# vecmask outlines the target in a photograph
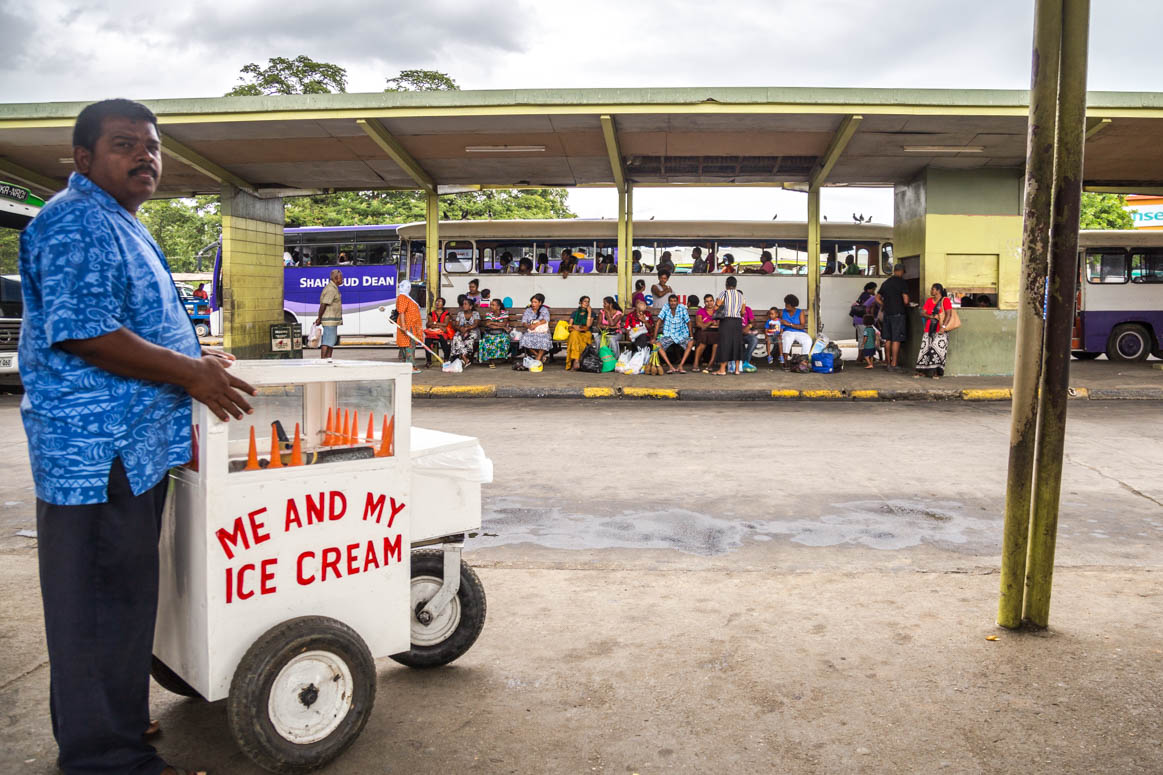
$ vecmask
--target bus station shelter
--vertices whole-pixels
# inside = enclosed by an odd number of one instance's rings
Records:
[[[439,244],[439,196],[482,188],[611,187],[618,191],[619,295],[629,300],[634,189],[661,186],[781,186],[807,194],[809,331],[819,319],[820,192],[825,186],[894,187],[895,255],[921,289],[933,282],[997,295],[997,309],[964,309],[958,349],[949,358],[955,373],[1009,373],[1012,369],[1020,277],[1023,181],[1027,132],[1027,91],[758,88],[678,88],[666,89],[502,90],[145,100],[158,117],[166,163],[158,197],[220,194],[222,210],[224,345],[241,357],[262,357],[269,348],[269,325],[282,322],[283,197],[348,190],[421,190],[427,193],[427,245]],[[1163,93],[1089,93],[1083,185],[1090,191],[1163,194]],[[62,188],[72,167],[71,128],[84,103],[0,104],[0,175],[48,195]],[[427,282],[439,288],[438,250],[427,250]]]

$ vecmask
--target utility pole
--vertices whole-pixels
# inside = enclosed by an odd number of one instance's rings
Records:
[[[1064,444],[1071,329],[1074,314],[1078,232],[1085,132],[1087,52],[1090,0],[1036,0],[1025,189],[1022,269],[1023,281],[1019,302],[1010,449],[998,617],[998,624],[1012,629],[1024,624],[1044,629],[1048,624]]]

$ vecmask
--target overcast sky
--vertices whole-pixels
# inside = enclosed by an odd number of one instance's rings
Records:
[[[325,3],[290,0],[232,0],[225,2],[118,0],[0,0],[0,102],[218,96],[234,86],[243,64],[302,54],[347,68],[349,91],[381,91],[385,80],[405,67],[446,71],[465,89],[567,87],[729,86],[830,86],[924,88],[1024,88],[1028,87],[1033,0],[740,0],[725,4],[688,0],[510,0],[502,2],[331,0]],[[1163,26],[1163,0],[1093,0],[1089,89],[1151,92],[1163,88],[1163,69],[1156,42]],[[804,219],[805,196],[783,191],[712,189],[689,191],[642,189],[634,194],[637,218],[765,218]],[[824,191],[822,210],[834,220],[849,219],[853,209],[891,223],[892,205],[888,191]],[[590,190],[571,193],[572,206],[582,217],[615,216],[615,199],[611,192]]]

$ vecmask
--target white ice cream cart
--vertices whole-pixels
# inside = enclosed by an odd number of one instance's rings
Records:
[[[190,465],[175,471],[161,541],[161,580],[153,675],[167,690],[212,701],[226,699],[231,732],[241,749],[259,765],[273,772],[304,773],[335,758],[358,736],[369,716],[376,693],[375,659],[388,656],[410,667],[428,667],[449,663],[470,649],[485,624],[485,595],[477,575],[460,559],[465,534],[481,526],[480,484],[491,480],[491,465],[475,438],[410,427],[411,367],[403,364],[353,361],[239,361],[230,370],[257,388],[253,413],[240,421],[220,422],[200,403],[194,409],[195,456]]]

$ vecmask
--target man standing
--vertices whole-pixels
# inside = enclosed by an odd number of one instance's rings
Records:
[[[883,308],[884,320],[882,336],[885,343],[887,370],[891,372],[901,371],[898,362],[900,349],[907,336],[906,315],[909,302],[904,275],[904,264],[896,263],[892,275],[884,281],[877,294],[877,300]]]
[[[77,118],[73,135],[75,173],[20,236],[20,258],[24,312],[19,366],[26,391],[21,408],[37,495],[38,554],[50,672],[50,706],[60,768],[70,775],[89,773],[172,774],[180,771],[166,765],[142,738],[149,722],[149,680],[158,591],[158,542],[168,469],[191,460],[191,396],[205,404],[222,420],[252,411],[243,394],[255,390],[228,373],[230,355],[200,348],[161,251],[134,213],[156,190],[163,165],[155,117],[145,106],[126,100],[106,100],[86,107]]]
[[[343,323],[342,308],[342,301],[340,289],[343,279],[342,271],[335,269],[331,271],[329,280],[320,295],[320,306],[314,325],[321,325],[323,329],[320,358],[332,358],[333,350],[338,345],[338,327]]]

